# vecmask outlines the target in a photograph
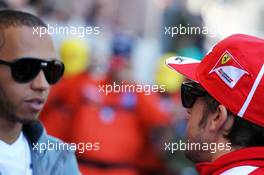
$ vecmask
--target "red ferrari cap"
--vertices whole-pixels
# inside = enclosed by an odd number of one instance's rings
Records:
[[[209,94],[235,114],[256,124],[264,127],[264,80],[263,76],[264,72],[264,40],[262,39],[247,35],[241,34],[236,34],[230,36],[216,44],[212,50],[200,61],[191,58],[181,57],[171,57],[166,60],[166,64],[171,68],[184,75],[188,78],[200,84]]]

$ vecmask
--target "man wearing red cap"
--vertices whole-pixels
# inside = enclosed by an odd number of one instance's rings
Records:
[[[171,68],[181,73],[191,80],[182,84],[181,94],[183,107],[187,108],[188,117],[187,130],[187,138],[190,143],[202,144],[209,143],[207,144],[215,143],[219,146],[215,153],[209,150],[187,149],[185,152],[187,157],[196,163],[196,168],[201,175],[264,175],[264,110],[263,106],[264,102],[264,40],[252,36],[240,34],[236,34],[229,37],[218,43],[204,58],[201,62],[190,58],[180,57],[172,57],[167,59],[166,64]],[[222,146],[231,144],[230,148]]]

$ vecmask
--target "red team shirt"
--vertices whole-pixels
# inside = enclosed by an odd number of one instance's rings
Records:
[[[196,167],[200,175],[264,175],[264,147],[253,147],[249,148],[243,148],[239,150],[226,154],[215,160],[214,162],[202,163],[197,164]]]

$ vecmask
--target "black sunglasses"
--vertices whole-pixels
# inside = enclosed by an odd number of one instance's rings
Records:
[[[197,83],[193,82],[183,82],[181,86],[181,98],[183,107],[188,108],[192,108],[198,96],[199,97],[200,97],[208,95],[208,93],[207,92],[197,88]]]
[[[0,64],[10,66],[11,69],[11,73],[14,80],[19,83],[26,83],[31,81],[39,74],[40,70],[43,70],[46,79],[49,84],[54,84],[59,81],[62,76],[64,72],[64,65],[61,61],[57,60],[53,60],[49,61],[44,60],[35,58],[21,58],[12,62],[8,62],[1,60],[0,59]]]

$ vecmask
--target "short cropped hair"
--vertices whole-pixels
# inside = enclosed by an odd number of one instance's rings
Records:
[[[234,117],[234,122],[230,132],[226,135],[223,136],[230,141],[233,146],[248,147],[260,146],[264,146],[264,128],[247,120],[240,117],[234,114],[229,110],[227,110],[228,114],[228,117]],[[204,97],[205,102],[204,114],[202,119],[199,124],[201,125],[205,122],[207,121],[207,117],[209,113],[215,112],[220,104],[219,102],[209,95]]]
[[[5,43],[4,30],[10,27],[19,27],[26,26],[34,28],[35,27],[43,27],[47,28],[47,26],[41,19],[36,16],[26,12],[19,11],[8,9],[4,9],[0,10],[0,49],[3,48],[3,47]]]
[[[4,10],[0,10],[0,28],[2,29],[6,28],[11,27],[23,26],[34,27],[38,26],[47,27],[47,26],[41,19],[34,15],[26,12],[19,11],[8,9],[2,9]]]

